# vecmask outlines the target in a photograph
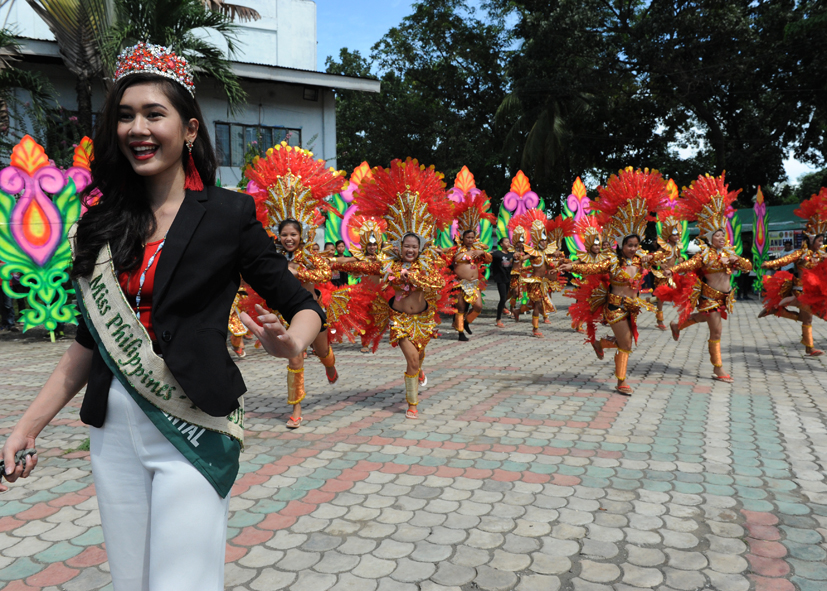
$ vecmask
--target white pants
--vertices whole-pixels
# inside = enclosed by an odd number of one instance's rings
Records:
[[[90,429],[91,460],[107,553],[115,591],[218,591],[224,589],[224,568],[226,533],[230,495],[222,499],[209,483],[154,425],[117,380],[112,378],[104,427]]]

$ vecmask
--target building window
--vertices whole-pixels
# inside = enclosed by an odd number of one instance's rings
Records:
[[[244,164],[245,153],[255,146],[259,154],[263,156],[266,150],[286,140],[290,146],[301,146],[301,129],[225,123],[216,123],[215,131],[217,156],[220,166],[239,167]]]

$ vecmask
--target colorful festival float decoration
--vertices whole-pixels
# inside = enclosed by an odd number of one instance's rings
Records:
[[[764,201],[764,197],[760,185],[757,192],[753,209],[753,241],[752,246],[753,268],[756,274],[753,289],[755,293],[760,294],[763,289],[763,278],[767,271],[760,266],[769,259],[769,245],[767,240],[768,224],[767,206]]]
[[[468,198],[476,199],[478,195],[485,195],[483,191],[476,187],[474,176],[467,167],[463,166],[455,179],[454,187],[447,192],[448,199],[457,204],[463,203]],[[491,250],[496,242],[494,235],[492,222],[483,217],[478,228],[478,242],[484,245],[487,250]],[[436,244],[439,248],[450,248],[456,245],[458,223],[456,218],[449,228],[438,232]],[[486,194],[485,201],[485,211],[490,211],[490,202]]]
[[[573,183],[571,193],[563,203],[563,217],[567,219],[573,219],[575,224],[580,223],[583,218],[594,214],[591,208],[592,204],[590,199],[587,195],[586,188],[579,175]],[[571,259],[576,260],[578,251],[588,251],[581,236],[575,233],[574,235],[565,237],[565,242]]]
[[[680,196],[679,190],[676,183],[673,179],[669,179],[666,184],[667,198],[663,210],[657,212],[657,221],[656,226],[659,237],[663,235],[663,221],[669,218],[678,218],[677,212]],[[690,239],[687,220],[669,219],[670,223],[676,224],[681,234],[681,254],[686,258]]]
[[[359,247],[359,235],[358,228],[354,223],[354,218],[357,214],[357,208],[353,203],[354,193],[363,180],[372,178],[371,168],[367,162],[362,162],[351,174],[347,188],[339,193],[332,195],[329,201],[337,213],[331,211],[326,214],[325,227],[325,242],[335,243],[339,240],[343,240],[349,252],[352,245]]]
[[[25,135],[13,149],[9,166],[0,170],[0,262],[0,276],[4,293],[14,299],[25,299],[28,305],[21,313],[25,331],[37,326],[44,326],[54,340],[54,331],[59,323],[76,323],[77,310],[74,303],[69,302],[69,295],[75,291],[70,287],[68,269],[71,265],[72,259],[68,237],[69,230],[81,215],[81,203],[79,195],[91,181],[89,166],[92,156],[92,141],[86,136],[75,149],[72,167],[64,171],[55,166],[49,159],[44,150],[32,137]],[[14,274],[20,287],[13,289],[11,283]]]
[[[496,239],[498,240],[504,236],[511,236],[508,225],[512,217],[518,216],[532,209],[537,209],[545,213],[545,205],[544,200],[540,198],[536,192],[532,191],[528,177],[520,170],[512,179],[510,190],[503,198],[499,210]]]
[[[743,251],[742,232],[742,224],[734,206],[727,213],[727,237],[735,252],[738,256],[742,256]],[[734,289],[736,285],[736,278],[741,275],[741,271],[734,271],[731,276],[731,284]]]

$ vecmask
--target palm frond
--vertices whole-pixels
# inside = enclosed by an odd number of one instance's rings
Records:
[[[253,8],[245,6],[227,3],[222,0],[204,0],[205,7],[209,10],[218,12],[232,20],[237,20],[240,22],[247,22],[261,19],[261,15]]]

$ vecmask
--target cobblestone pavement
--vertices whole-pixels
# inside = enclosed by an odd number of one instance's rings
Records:
[[[611,355],[599,363],[581,337],[571,331],[563,308],[543,327],[546,339],[530,339],[528,321],[496,329],[490,316],[479,318],[469,344],[445,336],[429,345],[426,369],[430,386],[421,393],[420,420],[405,420],[401,353],[384,345],[376,355],[362,355],[354,345],[336,348],[341,381],[329,387],[319,362],[308,362],[306,424],[296,432],[286,430],[285,363],[254,349],[241,364],[248,386],[248,439],[232,500],[228,536],[226,582],[227,589],[337,591],[557,590],[604,591],[717,589],[722,591],[827,590],[827,436],[825,432],[827,360],[803,358],[798,324],[777,318],[755,321],[758,304],[741,304],[724,328],[724,361],[738,381],[732,385],[713,383],[706,351],[706,327],[691,327],[677,344],[655,328],[652,314],[641,321],[641,342],[629,361],[633,397],[614,395]],[[7,590],[40,589],[80,591],[111,588],[87,451],[74,451],[88,435],[78,418],[79,399],[57,417],[38,442],[41,464],[35,475],[0,498],[0,580]],[[7,434],[69,343],[5,336],[0,341],[0,435]],[[827,346],[827,325],[816,320],[816,341]]]

